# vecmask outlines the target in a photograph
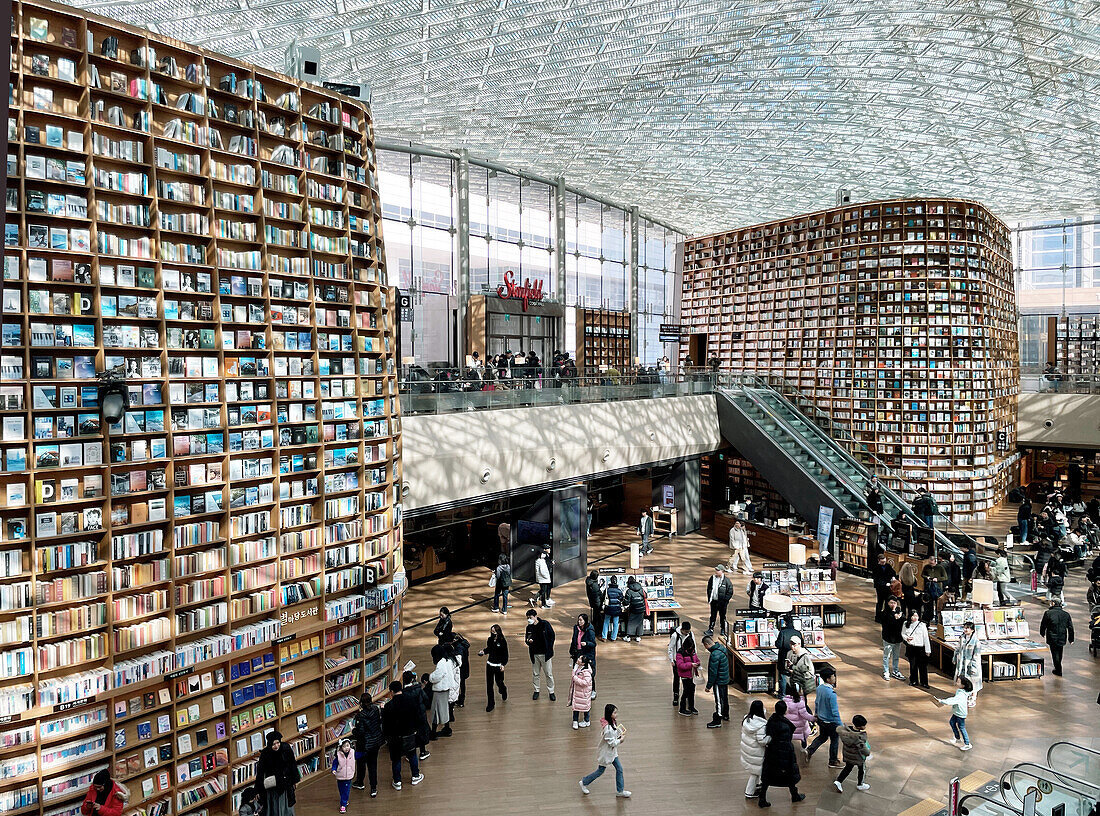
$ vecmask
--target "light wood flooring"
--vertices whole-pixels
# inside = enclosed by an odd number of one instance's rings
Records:
[[[407,766],[403,792],[391,789],[388,762],[380,762],[380,796],[369,800],[366,791],[354,791],[349,812],[454,816],[497,814],[596,814],[619,813],[713,814],[757,809],[743,798],[746,775],[739,762],[739,722],[751,698],[730,686],[733,722],[716,731],[704,728],[713,706],[699,688],[700,717],[682,718],[672,708],[665,636],[643,638],[643,643],[599,643],[598,697],[592,714],[614,701],[630,733],[620,751],[632,800],[616,800],[612,771],[593,784],[591,796],[582,797],[576,781],[593,768],[598,729],[572,731],[566,700],[569,666],[566,643],[575,614],[587,610],[582,580],[554,590],[557,606],[546,615],[556,629],[560,653],[554,659],[560,699],[531,701],[530,666],[522,639],[527,588],[516,591],[514,611],[505,617],[489,612],[488,570],[473,570],[412,588],[404,601],[405,637],[402,660],[413,659],[425,671],[433,639],[430,620],[441,604],[453,608],[476,604],[455,614],[455,626],[479,649],[492,623],[502,623],[512,654],[506,676],[511,697],[489,714],[485,712],[484,659],[474,657],[466,707],[458,710],[454,737],[431,743],[432,756],[421,765],[427,779],[416,788],[409,786]],[[872,619],[873,591],[869,581],[841,573],[839,590],[848,614],[846,627],[827,631],[827,642],[838,655],[840,711],[846,721],[859,712],[868,718],[874,758],[868,765],[869,792],[855,792],[854,777],[843,794],[836,793],[824,750],[802,772],[806,801],[793,807],[783,791],[774,793],[773,814],[821,812],[873,816],[898,814],[928,798],[943,799],[948,779],[981,771],[995,776],[1020,761],[1042,761],[1052,741],[1069,740],[1100,749],[1096,731],[1100,663],[1088,655],[1084,580],[1078,570],[1066,584],[1067,605],[1078,627],[1078,642],[1066,649],[1065,677],[987,683],[968,721],[974,750],[964,754],[952,745],[947,709],[935,706],[931,695],[899,681],[882,681],[879,629]],[[705,628],[705,583],[713,565],[726,558],[725,547],[702,534],[659,541],[648,563],[673,566],[677,597],[698,629]],[[594,530],[589,559],[608,565],[628,565],[629,528]],[[336,787],[330,776],[304,789],[297,806],[297,816],[337,813]],[[948,678],[932,672],[933,695],[949,696],[952,685]],[[1043,608],[1029,601],[1027,616],[1036,632]],[[738,579],[736,597],[743,597],[745,579]]]

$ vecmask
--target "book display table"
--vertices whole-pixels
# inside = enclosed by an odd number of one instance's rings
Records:
[[[954,606],[945,608],[941,613],[942,622],[930,639],[932,646],[932,662],[946,675],[953,676],[953,655],[959,641],[964,623],[973,622],[981,644],[982,680],[1027,679],[1041,677],[1044,672],[1045,660],[1034,653],[1046,651],[1045,645],[1031,639],[1030,629],[1021,607],[1007,607],[977,608]]]

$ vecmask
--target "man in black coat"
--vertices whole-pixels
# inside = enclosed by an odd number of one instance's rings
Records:
[[[590,609],[590,621],[596,632],[601,632],[603,625],[603,615],[604,593],[598,581],[599,573],[593,569],[588,575],[585,582],[586,595]]]
[[[1053,667],[1053,675],[1062,676],[1062,658],[1064,646],[1074,641],[1074,633],[1071,616],[1063,609],[1060,600],[1055,599],[1050,607],[1043,616],[1040,627],[1040,635],[1045,637],[1051,652]]]
[[[1025,544],[1028,540],[1032,516],[1032,506],[1030,501],[1025,495],[1018,509],[1017,522],[1020,529],[1020,542]]]
[[[779,685],[778,695],[781,700],[786,694],[787,684],[789,676],[786,669],[787,660],[791,647],[791,639],[799,636],[799,631],[794,628],[790,616],[785,615],[780,617],[780,627],[776,639],[776,647],[778,651],[777,666],[778,681]]]
[[[532,665],[533,700],[539,699],[542,674],[546,675],[546,683],[550,701],[556,701],[555,686],[552,668],[553,649],[556,636],[549,622],[539,618],[536,609],[529,609],[527,613],[527,624],[525,632],[525,642],[529,649],[529,654]]]
[[[873,584],[876,594],[875,622],[881,622],[884,606],[887,599],[891,594],[890,589],[891,583],[898,575],[884,553],[880,553],[877,557],[877,563],[871,568]]]
[[[724,566],[719,565],[715,567],[714,574],[708,579],[707,588],[707,595],[710,605],[710,616],[706,635],[713,635],[716,619],[720,619],[723,634],[727,633],[727,624],[726,619],[728,606],[734,591],[732,583],[726,575]]]
[[[401,790],[402,786],[401,774],[403,757],[408,760],[411,769],[413,786],[419,784],[424,778],[419,769],[417,738],[421,716],[419,702],[403,693],[401,681],[394,680],[388,685],[393,696],[383,709],[382,716],[383,734],[388,742],[393,774],[392,786],[396,790]]]

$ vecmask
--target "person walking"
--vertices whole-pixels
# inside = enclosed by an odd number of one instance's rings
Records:
[[[611,576],[605,595],[604,606],[604,615],[602,631],[602,639],[607,641],[610,631],[610,640],[614,641],[618,638],[619,622],[623,609],[623,591],[619,588],[616,576]]]
[[[837,731],[842,722],[835,689],[837,682],[836,671],[830,666],[826,666],[820,670],[821,681],[817,686],[814,710],[819,733],[807,750],[807,760],[811,759],[816,751],[827,742],[829,743],[829,767],[839,768],[839,739]]]
[[[789,681],[804,690],[815,690],[817,685],[817,676],[811,655],[803,648],[802,640],[800,636],[791,637],[791,652],[787,659],[787,673]]]
[[[434,670],[428,675],[431,686],[431,738],[449,737],[453,734],[450,725],[452,718],[450,697],[458,681],[456,674],[457,660],[452,649],[449,645],[438,645],[431,650],[431,657],[434,662]]]
[[[1062,659],[1064,647],[1074,641],[1074,631],[1071,616],[1062,607],[1061,601],[1056,599],[1052,603],[1051,607],[1046,610],[1040,624],[1040,635],[1045,637],[1051,653],[1053,668],[1052,673],[1056,676],[1062,676]]]
[[[842,744],[844,767],[833,782],[839,793],[843,791],[843,783],[853,769],[857,769],[857,790],[863,791],[869,789],[870,785],[865,783],[865,763],[871,754],[866,732],[867,720],[861,715],[855,715],[850,725],[843,725],[838,728],[838,734]]]
[[[268,732],[265,738],[265,748],[260,751],[256,766],[256,783],[261,787],[262,813],[266,816],[294,816],[295,788],[301,777],[293,751],[290,746],[283,743],[281,733],[275,729]]]
[[[127,806],[125,790],[120,784],[113,781],[108,770],[102,768],[93,775],[89,788],[80,806],[81,816],[121,816],[123,809]]]
[[[727,634],[727,609],[734,592],[733,584],[725,574],[725,569],[724,565],[718,565],[708,580],[707,585],[707,595],[710,606],[710,615],[706,635],[713,634],[716,621],[720,620],[722,634]]]
[[[676,656],[676,668],[682,686],[679,713],[684,716],[698,715],[699,711],[695,706],[695,680],[700,662],[696,649],[694,639],[685,640]]]
[[[601,632],[603,624],[604,592],[599,583],[599,572],[594,569],[589,572],[585,582],[586,595],[590,609],[590,621],[596,632]]]
[[[584,795],[590,794],[589,785],[603,774],[608,765],[613,765],[616,772],[616,796],[622,798],[630,798],[631,792],[625,789],[624,771],[618,755],[618,748],[626,737],[626,727],[619,723],[617,717],[617,707],[610,703],[605,706],[604,715],[600,722],[602,730],[600,743],[597,748],[597,769],[578,782]]]
[[[899,672],[899,659],[902,641],[902,632],[905,622],[905,618],[897,598],[889,597],[881,621],[881,632],[883,655],[882,663],[884,680],[895,679],[904,679],[904,675]]]
[[[762,808],[771,807],[767,797],[768,787],[787,787],[793,804],[805,800],[805,795],[799,792],[797,786],[801,778],[792,740],[794,732],[792,724],[786,717],[786,703],[782,700],[775,702],[774,713],[768,720],[764,731],[768,741],[765,747],[758,801],[758,806]]]
[[[545,547],[535,562],[535,580],[539,587],[538,596],[530,601],[534,607],[536,602],[544,608],[549,608],[555,604],[551,599],[552,581],[552,564],[550,547]]]
[[[740,567],[740,571],[746,575],[752,575],[753,567],[751,562],[746,529],[740,520],[736,520],[730,529],[728,540],[731,553],[729,564],[730,571],[736,571]]]
[[[334,754],[331,769],[336,780],[340,799],[340,813],[346,813],[353,779],[356,773],[356,766],[357,762],[351,740],[346,738],[340,741]]]
[[[504,670],[509,658],[507,641],[500,626],[494,623],[490,628],[490,632],[484,648],[478,652],[478,656],[486,656],[486,681],[487,703],[486,712],[492,712],[495,707],[494,684],[499,693],[502,701],[507,701],[507,688],[505,684]]]
[[[627,614],[627,623],[625,640],[629,643],[632,637],[636,643],[640,643],[647,603],[644,590],[634,575],[630,575],[627,580],[627,588],[624,594],[624,604]]]
[[[765,750],[768,739],[765,733],[767,721],[762,700],[752,700],[748,711],[742,722],[740,753],[742,767],[749,774],[745,790],[745,798],[749,800],[758,796]]]
[[[794,638],[799,637],[799,630],[795,629],[790,615],[781,615],[778,621],[779,629],[776,636],[777,661],[776,666],[778,682],[778,695],[781,699],[785,695],[789,680],[787,663],[791,647],[791,642]]]
[[[492,612],[499,612],[506,616],[508,609],[508,598],[513,581],[509,557],[502,553],[498,559],[498,564],[494,571],[494,595],[492,605]]]
[[[417,701],[404,695],[401,682],[395,680],[388,685],[393,696],[383,709],[383,732],[388,744],[392,770],[392,787],[398,791],[402,790],[402,758],[406,759],[410,765],[412,785],[417,785],[424,780],[424,775],[420,772],[417,745],[417,732],[419,715],[416,709]]]
[[[971,745],[966,727],[966,718],[968,714],[970,696],[973,691],[973,687],[968,677],[956,677],[956,693],[950,698],[935,700],[938,704],[952,706],[952,714],[948,722],[954,735],[953,743],[963,751],[971,750]]]
[[[890,586],[897,574],[884,553],[878,553],[877,561],[872,570],[873,585],[876,593],[876,599],[875,622],[881,622],[887,598],[891,595]]]
[[[382,730],[382,712],[380,707],[373,702],[372,695],[365,691],[360,698],[360,707],[356,714],[353,722],[352,737],[354,744],[355,773],[351,785],[357,789],[363,790],[365,777],[369,775],[371,797],[377,796],[377,760],[379,751],[384,741]]]
[[[1065,564],[1056,552],[1051,555],[1046,567],[1046,585],[1048,606],[1053,605],[1055,600],[1064,605],[1064,588],[1067,569]]]
[[[931,646],[927,627],[917,610],[911,610],[908,622],[902,629],[902,638],[906,646],[906,657],[910,666],[909,685],[928,689],[928,674],[927,669],[929,657],[931,653]]]
[[[715,711],[712,719],[707,728],[721,728],[724,721],[729,720],[728,686],[730,681],[730,667],[729,654],[724,644],[716,643],[712,636],[705,636],[702,643],[709,652],[707,675],[706,691],[714,693]]]
[[[977,693],[982,687],[981,643],[976,631],[974,623],[967,621],[963,625],[962,634],[953,654],[954,679],[966,678],[970,681],[971,687],[969,694],[969,707],[975,707]]]
[[[693,640],[690,621],[683,620],[678,628],[672,631],[667,651],[668,659],[672,669],[673,681],[673,707],[678,707],[680,702],[681,681],[676,666],[676,656],[687,640]]]
[[[569,700],[572,711],[572,729],[583,728],[590,727],[590,712],[593,696],[593,673],[586,654],[580,653],[577,658],[571,673],[571,680],[569,692]]]
[[[533,700],[539,700],[542,674],[546,674],[546,686],[551,703],[556,701],[555,686],[552,667],[553,649],[556,634],[548,621],[540,619],[536,610],[530,608],[527,612],[527,624],[525,632],[525,642],[529,649],[529,654],[532,666]]]
[[[791,682],[788,686],[788,692],[782,699],[787,704],[786,717],[794,727],[793,739],[798,741],[804,753],[806,752],[814,719],[814,715],[809,709],[806,698],[798,684]]]
[[[998,599],[1001,605],[1013,605],[1011,597],[1008,593],[1007,589],[1008,585],[1011,581],[1011,575],[1007,557],[1007,552],[1003,549],[998,549],[991,566],[992,579],[996,584]]]
[[[640,556],[648,555],[653,549],[650,539],[654,531],[654,522],[649,509],[643,509],[638,526],[638,532],[641,538]]]
[[[596,699],[595,686],[596,664],[596,636],[595,631],[587,615],[582,613],[578,617],[573,629],[570,641],[569,654],[574,667],[580,657],[584,656],[592,675],[591,689],[592,699]]]

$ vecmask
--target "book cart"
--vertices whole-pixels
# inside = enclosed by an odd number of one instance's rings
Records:
[[[76,816],[93,774],[107,768],[131,790],[123,816],[195,816],[236,812],[242,787],[251,784],[264,732],[278,727],[307,779],[323,770],[364,688],[380,695],[399,672],[399,599],[402,592],[400,415],[397,395],[395,291],[386,285],[371,115],[365,104],[261,68],[67,6],[30,0],[13,3],[0,371],[0,810],[6,816]],[[116,424],[104,420],[97,374],[114,374],[130,405]]]
[[[643,635],[668,634],[679,625],[679,612],[681,605],[674,597],[673,574],[669,566],[648,566],[634,570],[618,567],[604,567],[599,569],[598,579],[601,590],[605,592],[612,576],[616,576],[619,587],[625,592],[627,578],[633,574],[642,586],[646,595],[649,611],[643,621]],[[625,607],[620,620],[620,635],[625,631],[627,614]]]
[[[973,622],[981,644],[982,677],[985,681],[1036,678],[1043,676],[1045,660],[1034,653],[1045,651],[1045,645],[1031,639],[1031,631],[1021,606],[979,608],[960,604],[945,606],[940,615],[941,619],[930,639],[932,646],[932,662],[946,675],[953,676],[953,655],[961,636],[963,623]]]
[[[771,692],[778,687],[778,651],[775,644],[779,628],[777,614],[760,609],[739,609],[735,611],[736,618],[731,624],[732,631],[728,644],[732,656],[731,681],[748,693]],[[804,645],[815,663],[836,658],[825,642],[824,622],[821,616],[805,609],[801,613],[797,607],[790,614],[793,625],[800,633]]]

